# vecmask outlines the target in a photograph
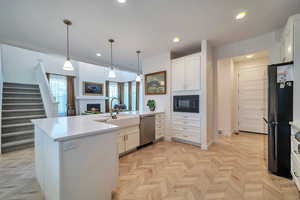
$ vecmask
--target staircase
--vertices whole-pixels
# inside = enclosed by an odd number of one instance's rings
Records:
[[[14,83],[3,83],[3,92],[2,115],[2,133],[1,137],[2,147],[2,152],[4,153],[31,147],[34,145],[34,128],[31,119],[45,118],[46,117],[44,108],[40,92],[39,86],[37,85],[24,84]]]

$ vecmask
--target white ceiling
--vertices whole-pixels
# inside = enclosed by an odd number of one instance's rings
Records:
[[[114,63],[121,68],[134,70],[136,66],[136,56],[135,52],[138,48],[143,51],[143,58],[153,56],[169,50],[177,51],[198,46],[203,39],[211,40],[214,46],[218,46],[228,43],[256,36],[273,30],[282,27],[289,16],[300,12],[300,0],[294,0],[127,0],[127,4],[120,4],[115,0],[2,0],[0,4],[0,41],[18,46],[41,51],[46,53],[65,54],[65,28],[62,21],[65,17],[73,21],[70,34],[71,46],[71,58],[86,62],[103,65],[109,62],[109,46],[107,41],[110,37],[115,39]],[[248,13],[246,18],[238,23],[235,19],[236,13],[247,9]],[[180,36],[181,42],[174,44],[172,40],[174,36]],[[99,51],[103,56],[98,58],[95,54]]]

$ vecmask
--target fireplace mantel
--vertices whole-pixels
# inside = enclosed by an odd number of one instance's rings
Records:
[[[104,100],[109,99],[107,97],[103,96],[76,96],[76,99],[79,100]]]

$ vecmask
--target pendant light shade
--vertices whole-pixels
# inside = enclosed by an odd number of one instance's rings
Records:
[[[136,51],[138,59],[138,71],[136,79],[136,82],[140,82],[141,81],[140,70],[140,55],[141,51],[137,50],[139,51]]]
[[[110,78],[116,78],[116,74],[114,70],[112,69],[110,69],[108,76]]]
[[[72,71],[74,70],[74,68],[70,60],[69,49],[69,26],[73,24],[72,23],[70,20],[65,19],[63,22],[64,22],[65,25],[66,23],[67,29],[67,55],[66,60],[63,67],[63,70]]]
[[[136,80],[136,82],[141,82],[141,78],[140,75],[137,75]]]
[[[73,71],[74,69],[72,63],[71,64],[70,60],[66,60],[64,64],[63,69],[67,71]]]
[[[110,70],[108,76],[108,78],[116,78],[116,74],[113,67],[113,58],[112,45],[114,42],[114,40],[113,39],[109,39],[110,47],[110,52],[111,50],[110,55],[111,57],[110,62]]]

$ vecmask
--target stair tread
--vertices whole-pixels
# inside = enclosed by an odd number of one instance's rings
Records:
[[[39,111],[44,111],[44,109],[16,109],[14,110],[2,110],[2,112],[24,112]]]
[[[44,118],[47,116],[45,115],[25,115],[23,116],[6,117],[2,117],[2,120],[6,120],[17,119],[32,119],[30,118],[34,119],[39,118]]]
[[[29,126],[34,124],[30,122],[28,123],[20,123],[12,124],[2,125],[2,128],[19,127],[20,126]]]
[[[25,100],[32,99],[36,99],[34,100],[39,99],[40,101],[41,97],[3,97],[3,99],[27,99]]]
[[[16,136],[30,134],[30,133],[34,133],[34,130],[26,130],[28,131],[23,131],[13,132],[2,134],[2,138]]]
[[[30,88],[22,87],[12,87],[4,86],[3,89],[16,89],[29,90],[39,90],[39,88],[32,88],[28,87]]]
[[[3,84],[10,84],[23,85],[34,86],[38,86],[38,84],[28,83],[23,83],[9,82],[3,82]]]
[[[39,92],[37,93],[30,93],[26,92],[28,93],[24,92],[8,92],[4,91],[3,94],[17,94],[28,95],[32,95],[41,94]]]
[[[1,104],[7,106],[12,105],[10,106],[19,105],[43,105],[43,103],[3,103],[5,104]]]
[[[23,139],[25,140],[21,140],[12,142],[3,143],[2,146],[2,148],[6,148],[20,145],[32,143],[34,142],[34,139]]]

